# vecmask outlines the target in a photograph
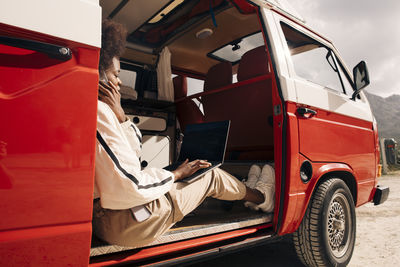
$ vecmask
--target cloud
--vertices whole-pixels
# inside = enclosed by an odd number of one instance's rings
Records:
[[[398,15],[400,12],[400,1],[396,0],[390,0],[378,2],[371,0],[355,0],[351,1],[339,0],[332,1],[324,0],[292,0],[291,4],[303,17],[308,25],[315,29],[333,42],[340,52],[350,70],[361,60],[366,60],[370,73],[371,83],[367,90],[372,93],[384,96],[388,96],[395,93],[400,94],[400,31]]]

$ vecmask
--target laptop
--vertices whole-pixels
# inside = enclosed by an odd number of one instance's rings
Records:
[[[179,181],[183,182],[190,183],[198,179],[211,170],[222,165],[224,160],[230,125],[230,121],[221,121],[219,122],[213,122],[187,125],[185,129],[185,133],[178,161],[164,168],[165,169],[171,171],[176,169],[188,158],[189,162],[198,159],[206,160],[211,163],[210,167],[199,170],[192,175]]]

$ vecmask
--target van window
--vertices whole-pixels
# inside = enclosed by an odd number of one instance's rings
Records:
[[[295,30],[289,26],[283,23],[281,23],[284,34],[291,54],[294,67],[297,76],[306,80],[320,85],[326,88],[342,93],[350,93],[352,88],[346,76],[333,51],[322,44],[311,38]]]
[[[121,98],[125,99],[129,99],[136,100],[137,98],[137,92],[135,89],[136,79],[137,75],[136,71],[128,69],[123,69],[121,68],[120,76],[118,77],[122,80],[122,85],[120,90],[121,96]]]
[[[251,50],[257,47],[264,45],[264,41],[263,36],[261,32],[257,32],[241,38],[235,40],[209,53],[207,56],[220,61],[227,61],[232,63],[233,65],[239,62],[241,58],[246,52]]]
[[[200,93],[204,91],[204,80],[197,79],[189,77],[187,77],[188,87],[188,96],[195,94]],[[198,99],[194,98],[194,101],[199,108],[202,113],[204,114],[203,108],[202,104]]]
[[[187,77],[188,87],[188,96],[195,94],[200,93],[204,91],[204,80],[197,79],[189,77]]]

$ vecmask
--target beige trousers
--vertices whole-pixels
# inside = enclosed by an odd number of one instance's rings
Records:
[[[246,193],[246,188],[244,184],[228,173],[218,168],[209,172],[195,182],[189,184],[180,182],[175,183],[170,191],[166,195],[145,205],[151,213],[150,218],[142,222],[138,222],[134,219],[130,209],[126,210],[113,210],[101,208],[99,201],[95,202],[93,212],[93,231],[98,237],[111,244],[133,247],[143,246],[152,242],[172,227],[177,222],[183,219],[184,216],[188,214],[201,204],[207,197],[211,197],[223,200],[239,200],[243,199]]]

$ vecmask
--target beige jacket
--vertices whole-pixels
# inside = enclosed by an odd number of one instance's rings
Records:
[[[95,169],[95,183],[94,198],[100,198],[101,206],[108,209],[127,209],[145,204],[159,198],[170,190],[174,181],[174,177],[172,173],[162,169],[149,167],[142,170],[140,161],[141,145],[141,134],[139,129],[129,120],[121,124],[109,106],[103,102],[98,101],[97,134]]]

